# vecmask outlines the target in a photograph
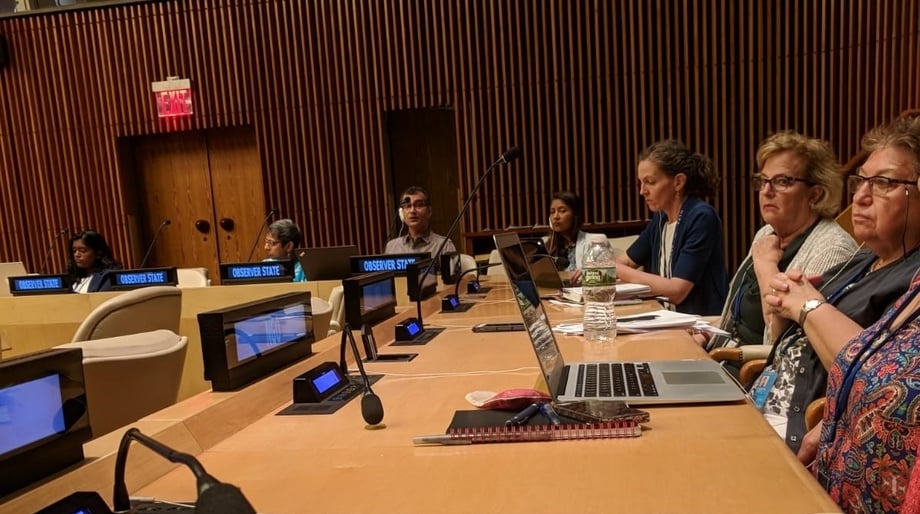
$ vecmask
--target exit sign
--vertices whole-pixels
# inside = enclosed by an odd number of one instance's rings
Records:
[[[184,116],[191,116],[193,113],[193,107],[191,83],[190,79],[180,79],[177,77],[170,77],[165,81],[151,83],[151,89],[154,94],[157,110],[157,114],[159,118],[170,118]]]

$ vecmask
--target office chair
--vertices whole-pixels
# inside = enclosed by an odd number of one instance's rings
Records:
[[[92,340],[163,329],[178,333],[181,313],[181,290],[171,286],[153,286],[126,292],[102,303],[91,312],[76,331],[72,342]]]
[[[327,335],[332,335],[342,330],[344,323],[344,293],[343,286],[336,286],[331,290],[329,299],[328,301],[332,308],[330,319],[329,327]]]
[[[0,262],[0,297],[11,295],[9,285],[8,277],[17,276],[22,276],[27,274],[26,270],[22,262]]]
[[[208,277],[208,269],[203,267],[197,267],[195,268],[177,268],[177,275],[178,283],[177,287],[181,288],[200,287],[206,287],[210,285],[210,281]]]
[[[83,363],[87,400],[93,437],[97,437],[122,427],[152,413],[174,404],[178,397],[187,348],[188,338],[167,330],[151,331],[101,339],[68,343],[57,348],[81,348],[83,352]]]
[[[314,336],[316,341],[323,339],[329,334],[333,309],[332,303],[320,297],[311,297],[311,312],[313,323]]]

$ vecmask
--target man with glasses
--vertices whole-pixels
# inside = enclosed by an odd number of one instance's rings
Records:
[[[423,188],[416,186],[411,186],[402,193],[400,203],[401,217],[408,233],[397,237],[389,241],[386,246],[385,253],[390,254],[416,253],[427,252],[434,256],[445,237],[432,232],[430,227],[432,208],[428,194]],[[456,252],[456,248],[449,239],[444,246],[443,253]],[[438,270],[438,263],[434,262],[434,272]]]

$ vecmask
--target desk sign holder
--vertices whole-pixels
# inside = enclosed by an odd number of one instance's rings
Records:
[[[407,318],[395,326],[395,340],[390,346],[415,345],[425,345],[446,329],[442,328],[423,328],[421,322],[416,318]]]
[[[324,415],[334,413],[354,398],[363,393],[364,389],[363,381],[360,376],[346,376],[342,374],[338,364],[331,362],[325,362],[298,376],[293,381],[293,404],[280,411],[277,415]],[[371,384],[375,383],[384,375],[367,375]]]

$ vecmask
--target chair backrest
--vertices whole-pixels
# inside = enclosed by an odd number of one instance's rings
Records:
[[[97,437],[122,427],[152,413],[176,403],[183,371],[188,339],[168,330],[153,331],[96,340],[67,343],[58,347],[70,348],[79,347],[83,352],[83,363],[88,409],[93,436]]]
[[[849,204],[844,210],[840,212],[836,218],[837,223],[855,240],[857,244],[861,244],[862,240],[857,237],[854,232],[854,228],[852,220],[852,204]]]
[[[507,276],[503,265],[499,265],[487,267],[486,275],[493,276]],[[490,253],[489,262],[490,265],[495,264],[500,264],[502,261],[498,250],[496,249]]]
[[[320,340],[325,338],[328,333],[332,316],[333,306],[326,300],[319,297],[311,297],[311,305],[314,334],[315,340]]]
[[[466,254],[459,254],[460,260],[460,264],[459,268],[461,273],[471,270],[476,269],[477,263],[474,257],[470,255]]]
[[[638,239],[638,235],[627,236],[612,238],[608,238],[608,242],[613,250],[615,258],[625,254],[627,249]]]
[[[332,335],[341,330],[344,323],[344,293],[343,286],[335,286],[330,293],[329,302],[332,308],[331,317],[328,331],[328,335]]]
[[[0,262],[0,297],[11,295],[9,288],[9,284],[8,277],[15,276],[22,276],[27,274],[26,270],[22,262]]]
[[[210,281],[208,277],[208,269],[203,267],[198,267],[194,268],[178,268],[177,271],[178,287],[182,288],[195,287],[206,287],[210,285]]]
[[[126,292],[102,303],[90,313],[77,330],[72,340],[74,342],[113,337],[162,329],[178,332],[181,312],[181,290],[171,286],[152,286]]]

